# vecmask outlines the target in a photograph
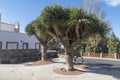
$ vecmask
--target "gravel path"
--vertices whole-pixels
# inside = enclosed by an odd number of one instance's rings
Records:
[[[92,67],[85,70],[89,72],[87,72],[83,74],[77,75],[65,75],[55,74],[53,71],[53,69],[66,67],[65,66],[65,65],[61,63],[53,63],[55,64],[51,64],[39,66],[25,66],[25,64],[0,64],[0,80],[120,80],[120,70],[116,68],[112,67],[108,67],[110,68],[103,66],[105,67]],[[58,60],[59,62],[59,59]],[[63,61],[64,63],[64,60]]]

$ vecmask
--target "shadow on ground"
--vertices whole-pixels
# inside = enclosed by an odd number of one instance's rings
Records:
[[[120,79],[120,66],[118,67],[114,66],[116,65],[110,64],[106,64],[102,63],[104,64],[100,63],[101,64],[95,63],[85,63],[84,65],[88,66],[84,68],[83,71],[84,71],[97,74],[106,75],[111,76],[115,78]]]
[[[83,65],[84,65],[88,66],[83,68],[85,69],[81,68],[82,64],[81,63],[79,69],[80,67],[80,71],[85,71],[87,73],[88,72],[98,74],[111,76],[115,78],[120,79],[120,67],[119,62],[113,61],[114,62],[109,61],[97,60],[91,60],[91,61],[86,59],[83,61],[85,61]],[[53,63],[60,63],[65,64],[65,60],[60,60],[60,58],[57,58],[54,60],[55,59],[51,60]],[[73,64],[78,66],[80,65],[77,64]]]

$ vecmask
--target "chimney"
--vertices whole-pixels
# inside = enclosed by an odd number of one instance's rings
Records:
[[[19,33],[19,26],[20,26],[18,21],[17,23],[16,21],[14,31]]]

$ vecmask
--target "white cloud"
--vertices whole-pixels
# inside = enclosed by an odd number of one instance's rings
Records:
[[[120,0],[105,0],[107,4],[108,4],[112,6],[116,6],[120,5]]]

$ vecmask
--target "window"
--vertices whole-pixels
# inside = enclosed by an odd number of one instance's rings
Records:
[[[40,43],[35,43],[35,49],[40,49]]]
[[[0,49],[2,49],[2,42],[0,42]]]
[[[6,42],[6,49],[18,49],[18,42]]]
[[[22,50],[23,49],[28,49],[28,43],[27,42],[23,42]]]

